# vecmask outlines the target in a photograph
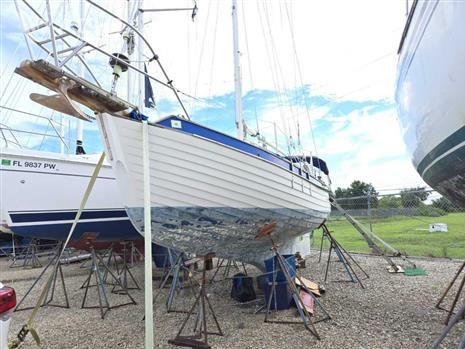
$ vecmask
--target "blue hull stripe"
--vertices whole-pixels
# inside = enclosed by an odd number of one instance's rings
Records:
[[[39,222],[48,221],[53,221],[74,220],[77,212],[78,211],[58,212],[52,212],[14,213],[10,212],[10,216],[13,223]],[[104,211],[86,211],[82,212],[81,219],[89,219],[112,218],[116,218],[127,217],[126,211],[124,210]]]
[[[91,222],[82,222],[78,223],[71,240],[79,240],[84,233],[89,232],[98,233],[97,239],[100,241],[111,241],[130,240],[143,239],[142,235],[137,232],[128,218],[127,220]],[[21,236],[55,240],[64,240],[66,239],[71,227],[71,223],[65,223],[61,224],[44,224],[34,225],[16,226],[10,227],[14,233]]]

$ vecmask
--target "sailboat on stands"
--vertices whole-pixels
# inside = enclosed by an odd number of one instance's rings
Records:
[[[64,154],[26,149],[5,148],[0,148],[1,160],[0,170],[1,196],[1,228],[10,231],[17,235],[39,239],[66,240],[83,195],[98,159],[95,155],[73,154]],[[92,194],[71,239],[78,240],[87,232],[93,232],[99,241],[117,241],[143,239],[131,223],[124,208],[117,186],[113,170],[107,162],[102,168],[98,177]]]
[[[273,254],[268,239],[256,239],[257,234],[267,229],[272,230],[273,239],[284,249],[290,247],[296,238],[320,226],[330,214],[328,171],[325,162],[315,157],[285,156],[246,140],[247,129],[242,120],[237,27],[237,5],[233,0],[233,14],[236,73],[236,112],[237,138],[192,121],[179,96],[179,92],[172,84],[153,49],[143,35],[143,11],[136,11],[134,21],[125,21],[94,2],[88,1],[97,10],[109,15],[124,25],[123,36],[126,40],[125,47],[132,47],[127,38],[137,37],[137,66],[133,66],[130,53],[109,53],[52,21],[47,24],[56,39],[63,35],[70,36],[77,42],[75,50],[67,50],[67,57],[60,57],[58,52],[51,52],[52,60],[26,60],[16,69],[16,73],[58,93],[54,96],[38,96],[34,100],[56,110],[67,110],[68,114],[87,120],[92,120],[85,107],[95,113],[104,144],[106,154],[112,165],[125,209],[132,223],[140,233],[144,232],[143,128],[147,126],[150,175],[150,195],[153,241],[167,247],[201,255],[213,252],[220,257],[260,264]],[[114,79],[111,92],[74,74],[63,65],[83,49],[96,50],[108,59],[113,69]],[[173,91],[183,111],[184,116],[168,116],[154,123],[142,114],[144,82],[146,78],[157,82]],[[114,88],[118,79],[127,70],[138,75],[138,106],[117,97]],[[144,47],[165,74],[167,82],[162,82],[144,71],[143,62]]]

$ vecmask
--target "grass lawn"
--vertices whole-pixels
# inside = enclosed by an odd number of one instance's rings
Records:
[[[408,255],[417,256],[446,257],[460,259],[465,259],[465,213],[452,213],[447,215],[439,217],[428,217],[422,216],[416,217],[397,216],[384,219],[378,219],[372,223],[373,232],[395,248]],[[333,235],[346,250],[356,252],[371,252],[362,236],[344,219],[342,220],[329,220],[327,223],[329,230],[333,232]],[[448,232],[439,232],[429,233],[428,228],[430,223],[446,223],[448,226]],[[314,231],[313,247],[319,249],[321,238],[321,230]],[[369,227],[366,219],[358,219],[365,227]],[[326,249],[328,247],[327,241],[325,242]]]

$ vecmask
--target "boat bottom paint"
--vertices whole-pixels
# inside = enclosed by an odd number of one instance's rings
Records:
[[[272,222],[277,221],[277,226],[272,235],[274,240],[279,243],[281,251],[288,250],[294,243],[294,239],[303,234],[319,227],[325,219],[325,215],[315,211],[308,210],[304,212],[300,210],[277,209],[241,208],[211,207],[152,207],[152,236],[153,242],[170,248],[174,248],[199,255],[214,253],[219,257],[240,260],[262,266],[264,260],[273,255],[270,240],[266,237],[256,240],[256,235],[263,226]],[[140,231],[144,231],[144,210],[140,207],[126,209],[134,226]]]

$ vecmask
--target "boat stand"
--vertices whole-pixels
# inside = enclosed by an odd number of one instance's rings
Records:
[[[32,268],[38,268],[43,267],[39,259],[37,239],[33,238],[30,243],[25,250],[24,254],[20,255],[14,255],[10,261],[9,266],[11,268],[17,267],[28,268],[34,269]],[[22,265],[17,265],[18,260],[23,260]]]
[[[60,261],[57,268],[53,272],[52,281],[47,288],[45,297],[41,307],[48,306],[58,307],[63,308],[70,308],[66,287],[64,279],[64,275],[62,269],[62,264]],[[23,297],[18,303],[14,311],[20,311],[33,309],[34,307],[19,308],[25,300],[34,288],[38,283],[49,268],[49,267],[54,265],[59,255],[61,248],[59,244],[57,250],[40,274],[35,280]],[[61,304],[53,303],[54,299],[58,275],[60,276],[61,281],[61,285],[64,297],[65,304]]]
[[[140,287],[137,282],[135,278],[129,268],[128,258],[132,258],[130,254],[126,253],[132,251],[132,246],[129,250],[128,248],[129,241],[124,241],[119,243],[123,246],[122,251],[122,255],[119,256],[122,258],[122,265],[119,269],[115,258],[115,265],[117,270],[117,274],[123,288],[120,288],[118,284],[115,284],[112,289],[111,293],[125,294],[129,290],[133,290],[135,289],[140,290]],[[132,280],[134,286],[130,286],[128,281]],[[106,276],[108,273],[106,270]]]
[[[144,256],[142,252],[137,248],[134,242],[135,241],[130,241],[130,267],[132,268],[138,261],[142,260],[143,256]]]
[[[255,238],[258,239],[268,235],[272,246],[271,249],[274,253],[276,259],[280,270],[275,269],[273,273],[273,280],[270,292],[270,296],[266,305],[265,320],[263,321],[270,323],[295,324],[303,323],[305,328],[316,338],[320,340],[321,338],[315,327],[315,323],[330,320],[330,316],[319,301],[305,285],[299,275],[294,276],[299,280],[301,286],[313,300],[316,305],[321,309],[324,315],[324,318],[314,321],[302,300],[298,289],[294,280],[291,276],[287,266],[287,262],[279,252],[279,247],[272,239],[271,234],[278,223],[274,222],[263,226]],[[272,320],[268,319],[268,316],[271,312],[271,302],[273,298],[276,300],[276,280],[278,271],[281,271],[284,275],[286,280],[287,286],[292,293],[292,297],[297,308],[301,321],[302,322],[292,321]]]
[[[108,271],[111,267],[113,263],[113,265],[115,270],[115,274],[119,276],[120,272],[117,259],[116,260],[117,255],[114,250],[114,243],[112,243],[110,247],[105,252],[102,256],[102,258],[103,262],[106,258],[106,264],[105,264],[108,268],[104,269],[103,280],[106,285],[111,285],[116,286],[116,285],[112,280],[108,280],[109,273]]]
[[[441,334],[432,345],[432,349],[437,349],[441,343],[453,327],[459,322],[465,320],[465,299],[463,303],[459,310],[452,318],[448,323]],[[458,346],[458,349],[464,349],[465,347],[465,333]]]
[[[216,268],[215,272],[210,281],[212,284],[215,280],[215,278],[221,268],[225,268],[223,272],[223,278],[226,279],[231,278],[230,273],[232,267],[239,271],[240,270],[239,266],[237,262],[233,260],[222,259],[220,260],[219,258]],[[245,265],[243,262],[239,262],[246,276],[248,275],[247,272]],[[227,261],[225,266],[223,265],[225,261]]]
[[[329,241],[330,245],[328,253],[328,257],[326,265],[324,282],[326,283],[328,275],[329,268],[331,260],[332,251],[334,251],[339,260],[342,264],[346,272],[350,279],[349,282],[358,283],[363,290],[365,288],[361,280],[358,276],[356,272],[351,263],[352,263],[365,275],[365,279],[369,278],[369,275],[365,271],[354,259],[339,243],[333,236],[325,224],[324,223],[321,227],[323,231],[322,236],[320,247],[320,253],[319,262],[321,261],[321,257],[323,246],[323,240],[326,239]]]
[[[185,261],[185,253],[180,253],[177,257],[175,261],[171,261],[169,270],[166,272],[164,277],[159,287],[159,292],[155,296],[154,300],[161,294],[161,290],[166,286],[169,281],[171,276],[171,282],[169,290],[167,299],[165,304],[168,313],[171,312],[188,313],[188,311],[182,310],[176,310],[172,308],[174,301],[175,297],[179,290],[183,289],[186,278],[189,283],[190,289],[194,292],[195,287],[192,280],[192,273],[189,268],[192,264],[199,262],[197,258]],[[182,273],[182,281],[181,281],[181,271]]]
[[[440,305],[442,303],[453,286],[458,279],[463,270],[465,272],[465,260],[459,268],[455,275],[438,301],[436,305],[436,308],[447,311],[448,313],[444,323],[446,325],[448,324],[451,317],[454,313],[454,310],[456,306],[461,294],[464,289],[465,281],[465,273],[464,273],[451,306],[448,310]],[[464,303],[465,301],[465,294],[464,296]]]
[[[81,306],[81,309],[93,309],[97,308],[100,310],[101,318],[104,319],[108,311],[115,308],[133,304],[137,304],[136,302],[127,290],[126,291],[119,277],[114,274],[105,263],[100,255],[96,253],[92,245],[90,245],[91,258],[92,264],[88,276],[83,284],[85,291]],[[111,306],[109,302],[102,271],[102,268],[109,274],[114,282],[121,290],[125,290],[123,294],[127,296],[130,300],[130,302]],[[91,305],[93,306],[86,305],[88,291],[92,286],[90,284],[92,276],[94,275],[97,288],[98,300],[98,305]]]
[[[168,343],[177,346],[188,347],[198,349],[210,349],[211,347],[208,343],[208,335],[213,335],[224,336],[212,306],[206,292],[206,287],[208,283],[206,275],[206,265],[205,261],[214,257],[213,252],[202,257],[204,261],[203,265],[201,285],[199,293],[197,296],[195,301],[182,325],[174,339],[168,341]],[[193,335],[182,335],[182,333],[192,315],[196,314],[196,317],[194,321]],[[209,332],[207,325],[207,311],[209,311],[213,319],[217,329],[217,332]],[[197,307],[197,313],[194,312]]]

